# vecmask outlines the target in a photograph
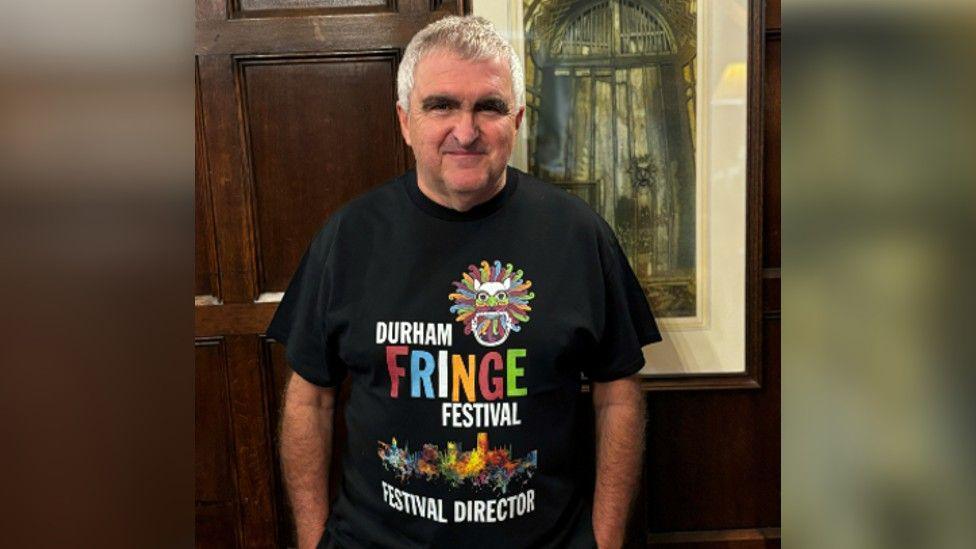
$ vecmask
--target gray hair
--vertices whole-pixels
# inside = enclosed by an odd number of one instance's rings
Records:
[[[397,80],[398,104],[405,110],[409,110],[409,96],[414,84],[414,70],[421,59],[434,49],[443,48],[469,60],[502,59],[507,61],[510,69],[513,92],[517,109],[525,106],[525,85],[523,69],[519,57],[512,46],[487,19],[479,16],[448,16],[426,26],[413,37],[407,47],[398,69]]]

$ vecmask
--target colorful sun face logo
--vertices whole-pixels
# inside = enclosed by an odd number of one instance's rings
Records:
[[[512,332],[520,332],[520,324],[529,321],[528,313],[532,309],[527,303],[534,298],[534,293],[527,291],[531,286],[531,281],[523,280],[523,270],[515,270],[510,262],[504,268],[498,259],[491,265],[483,259],[479,268],[469,264],[468,272],[462,273],[462,280],[452,282],[456,289],[448,297],[455,304],[450,307],[450,312],[457,315],[455,320],[463,325],[465,334],[472,334],[482,346],[493,347],[503,344]]]

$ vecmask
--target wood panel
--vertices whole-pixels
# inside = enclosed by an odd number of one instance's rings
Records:
[[[231,17],[288,17],[329,14],[370,13],[378,11],[396,11],[397,5],[396,0],[231,0],[230,9]]]
[[[658,548],[691,549],[756,549],[779,548],[781,534],[779,528],[762,528],[760,529],[740,529],[713,531],[689,532],[678,532],[666,534],[648,534],[647,539],[647,546]]]
[[[211,546],[236,547],[240,536],[237,526],[237,516],[234,457],[230,454],[233,447],[225,352],[220,339],[198,341],[195,350],[195,472],[196,529]]]
[[[768,33],[767,38],[764,89],[765,100],[767,107],[764,122],[764,130],[766,137],[764,171],[766,181],[777,183],[766,186],[763,200],[764,204],[763,213],[764,238],[763,255],[765,267],[781,267],[781,235],[780,231],[781,219],[781,206],[779,186],[780,177],[781,137],[781,117],[779,105],[781,104],[780,85],[781,41],[779,33]]]
[[[199,90],[199,72],[195,65],[196,100],[195,105],[195,234],[195,295],[206,295],[219,296],[219,288],[216,249],[216,240],[214,235],[213,212],[207,169],[206,148],[204,142],[204,132],[203,114]]]
[[[235,506],[232,502],[216,504],[206,504],[196,503],[195,508],[195,536],[197,540],[196,548],[231,549],[240,547],[239,536],[237,529],[238,520]]]
[[[765,26],[768,31],[774,31],[779,32],[781,29],[781,0],[766,0],[766,22]]]
[[[196,0],[196,20],[198,23],[202,21],[221,21],[227,19],[228,15],[228,0]]]
[[[764,269],[763,277],[763,320],[776,319],[780,318],[781,306],[781,270],[777,267]]]
[[[215,245],[219,251],[218,258],[221,293],[224,301],[233,303],[250,302],[257,297],[256,266],[251,210],[252,198],[245,167],[245,152],[242,146],[240,113],[240,98],[232,58],[228,56],[199,56],[198,61],[200,85],[199,95],[203,110],[203,121],[206,131],[203,139],[208,165],[206,172],[213,199]]]
[[[197,53],[201,55],[226,54],[253,54],[342,51],[369,51],[395,49],[403,49],[418,29],[446,14],[442,12],[425,12],[403,14],[385,13],[374,14],[368,17],[356,16],[313,16],[309,17],[238,19],[226,22],[202,21],[197,24]]]
[[[653,532],[716,530],[780,525],[779,482],[780,477],[779,442],[779,321],[765,321],[764,353],[767,383],[759,390],[721,393],[693,391],[648,394],[647,452],[644,470],[648,529]]]
[[[242,531],[246,532],[246,547],[272,547],[276,541],[277,509],[273,502],[275,485],[272,472],[275,468],[271,443],[271,426],[268,413],[266,377],[262,369],[260,341],[256,336],[227,336],[229,384],[237,475],[237,491],[247,495],[239,500]]]
[[[323,222],[331,213],[362,192],[399,174],[406,168],[407,149],[398,130],[395,114],[397,53],[392,51],[369,54],[257,58],[240,60],[245,120],[253,181],[258,235],[259,287],[261,292],[284,292],[309,242]],[[389,151],[394,154],[377,155],[376,151]]]

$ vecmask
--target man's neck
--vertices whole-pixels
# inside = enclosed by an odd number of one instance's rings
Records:
[[[503,170],[502,174],[495,183],[478,192],[468,193],[452,193],[448,191],[440,192],[434,190],[432,186],[425,182],[419,173],[417,179],[418,187],[423,194],[432,201],[442,206],[461,212],[465,212],[493,198],[506,186],[507,170]]]

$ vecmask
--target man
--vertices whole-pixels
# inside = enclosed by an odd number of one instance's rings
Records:
[[[636,373],[644,363],[641,346],[661,339],[642,291],[610,227],[583,202],[561,190],[507,166],[524,113],[524,80],[516,53],[484,18],[450,17],[426,27],[411,40],[399,69],[397,110],[403,137],[413,150],[418,168],[356,199],[331,217],[307,250],[267,333],[285,344],[294,374],[287,388],[281,428],[281,458],[301,547],[620,547],[640,473],[643,438],[643,399]],[[575,421],[582,372],[592,381],[597,437],[597,472],[592,511],[578,479],[580,459],[590,450]],[[348,375],[352,381],[346,412],[348,437],[338,498],[331,510],[326,492],[336,387]]]

